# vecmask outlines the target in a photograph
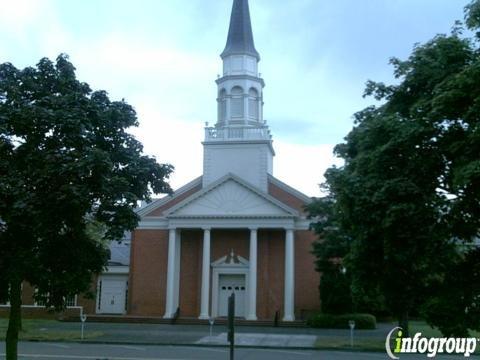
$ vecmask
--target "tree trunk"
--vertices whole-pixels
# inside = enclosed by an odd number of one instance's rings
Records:
[[[399,320],[399,325],[402,329],[403,335],[403,337],[409,337],[409,315],[408,311],[405,311],[400,315]]]
[[[21,306],[22,302],[21,295],[21,280],[16,280],[11,283],[10,294],[10,309],[9,322],[6,337],[6,360],[17,360],[18,337],[21,326]]]

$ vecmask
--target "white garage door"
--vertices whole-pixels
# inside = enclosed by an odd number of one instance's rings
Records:
[[[99,281],[99,289],[97,303],[97,313],[108,314],[124,314],[126,311],[126,297],[128,277],[126,276],[102,276]]]
[[[218,314],[222,317],[228,315],[228,298],[232,292],[235,293],[235,317],[245,317],[245,296],[246,292],[245,281],[245,275],[235,275],[219,274],[219,310]]]

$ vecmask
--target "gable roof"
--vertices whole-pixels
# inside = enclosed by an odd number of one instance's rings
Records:
[[[229,173],[200,191],[188,197],[172,207],[165,212],[165,217],[239,217],[251,216],[258,217],[295,217],[299,216],[298,211],[281,202],[270,195],[259,190],[234,174]]]
[[[175,192],[171,195],[164,196],[163,198],[157,199],[146,205],[136,210],[137,214],[141,217],[147,216],[156,210],[166,205],[170,202],[174,202],[180,199],[189,192],[194,190],[197,187],[201,187],[202,183],[202,176],[200,176],[185,185],[174,191]]]

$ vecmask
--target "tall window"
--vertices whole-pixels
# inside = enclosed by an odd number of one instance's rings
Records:
[[[258,91],[254,88],[250,88],[249,93],[249,117],[254,119],[257,120],[259,119],[259,102]]]
[[[225,121],[226,117],[226,93],[225,89],[222,89],[219,94],[218,101],[218,117],[219,121]]]
[[[237,86],[233,88],[232,87],[231,96],[231,116],[234,117],[243,117],[244,115],[243,94],[243,90],[241,87]]]

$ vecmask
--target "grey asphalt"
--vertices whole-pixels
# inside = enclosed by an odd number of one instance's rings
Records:
[[[134,345],[108,344],[51,343],[33,342],[20,342],[19,347],[19,359],[64,360],[91,360],[197,360],[224,360],[229,359],[228,349],[220,348],[205,348],[182,346]],[[332,351],[298,350],[254,349],[244,349],[235,350],[235,360],[276,360],[280,359],[297,360],[313,359],[328,360],[373,360],[388,359],[386,354],[379,353]],[[401,359],[418,360],[428,359],[425,355],[407,356],[401,355]],[[443,360],[461,358],[457,356],[438,356],[434,359]],[[4,358],[4,344],[0,342],[0,359]],[[474,359],[479,357],[470,357]]]

